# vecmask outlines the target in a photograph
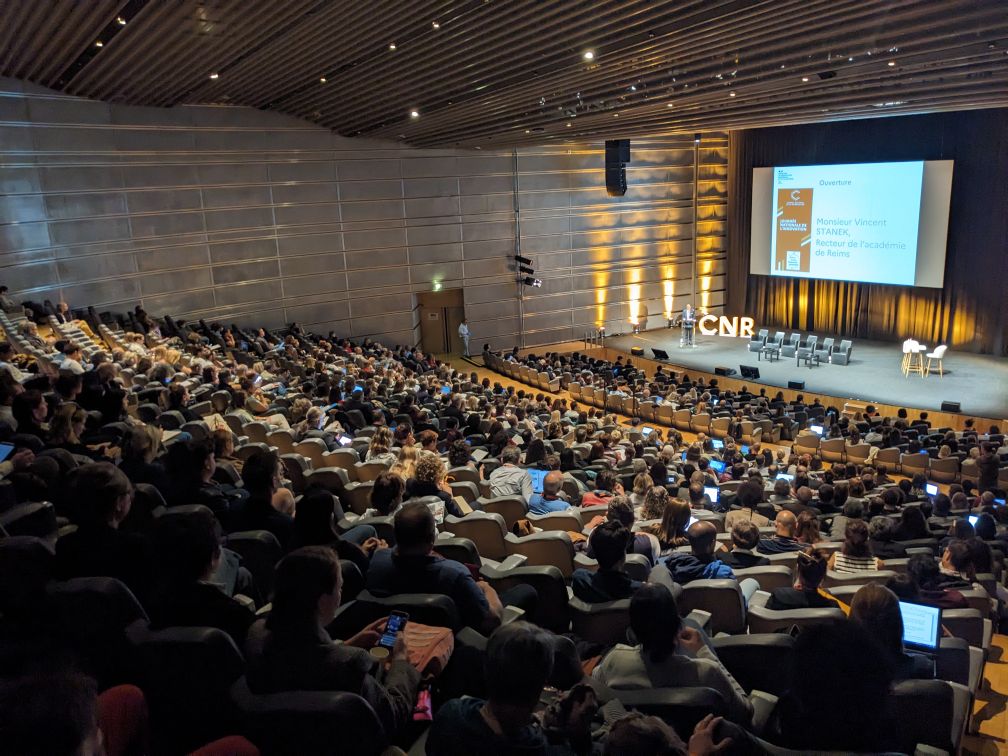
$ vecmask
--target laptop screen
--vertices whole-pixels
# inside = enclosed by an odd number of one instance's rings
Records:
[[[719,439],[712,439],[712,447],[716,450],[720,450],[724,448],[724,444],[723,440]]]
[[[747,445],[741,445],[740,450],[741,454],[746,455],[749,453],[749,446]]]
[[[646,439],[650,436],[654,429],[646,426],[641,428],[642,437]]]
[[[537,469],[529,469],[528,471],[531,477],[533,492],[539,494],[543,493],[543,481],[549,471]]]
[[[789,482],[793,482],[795,476],[783,473],[779,473],[776,477],[776,480],[781,480],[781,479],[785,480]]]
[[[903,623],[903,641],[906,646],[923,650],[934,651],[939,648],[941,633],[941,608],[900,601],[899,605]]]
[[[814,433],[821,436],[823,433],[823,426],[815,425],[810,425],[809,430]]]
[[[938,485],[931,483],[925,483],[925,489],[927,496],[936,496],[939,491]]]
[[[722,461],[716,460],[709,460],[709,467],[713,470],[719,475],[723,474],[726,467],[726,463]]]
[[[715,486],[704,486],[704,492],[713,504],[718,501],[719,493],[719,488]]]

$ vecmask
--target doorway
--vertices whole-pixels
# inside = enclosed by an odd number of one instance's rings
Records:
[[[463,349],[462,341],[458,334],[458,328],[465,316],[463,289],[450,289],[433,292],[424,292],[416,294],[420,320],[421,334],[421,347],[424,352],[439,355],[449,354],[461,356]]]

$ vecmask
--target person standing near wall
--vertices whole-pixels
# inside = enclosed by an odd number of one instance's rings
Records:
[[[464,347],[463,354],[466,358],[470,356],[469,346],[470,334],[469,328],[467,324],[467,320],[463,319],[458,329],[458,333],[463,342]]]

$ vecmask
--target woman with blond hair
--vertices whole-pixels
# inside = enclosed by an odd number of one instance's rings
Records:
[[[636,508],[644,505],[648,492],[654,487],[654,483],[648,472],[641,472],[634,477],[632,491],[629,497],[631,504]]]
[[[417,462],[414,476],[406,481],[406,495],[407,499],[429,497],[431,501],[429,505],[434,515],[436,522],[442,523],[446,513],[461,518],[464,514],[454,500],[450,485],[446,480],[446,469],[443,461],[439,455],[428,452],[422,452]],[[435,497],[441,501],[434,502]]]
[[[398,458],[391,467],[389,471],[403,479],[404,482],[413,477],[415,473],[420,450],[419,446],[411,445],[405,445],[400,448]]]
[[[365,458],[365,462],[379,462],[390,466],[396,463],[397,459],[395,454],[391,451],[392,443],[392,434],[386,426],[379,426],[372,436],[367,453]]]

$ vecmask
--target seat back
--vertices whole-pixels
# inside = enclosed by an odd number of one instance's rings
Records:
[[[153,741],[173,752],[187,753],[210,741],[234,732],[237,723],[234,709],[227,694],[231,686],[244,672],[244,661],[232,638],[218,628],[198,627],[174,627],[156,631],[150,630],[145,623],[135,623],[128,628],[127,633],[137,683],[143,691],[150,710]]]
[[[673,727],[676,732],[692,733],[698,723],[708,715],[723,716],[727,713],[727,705],[722,695],[712,688],[700,687],[681,687],[677,688],[660,688],[625,690],[614,691],[615,695],[625,707],[656,716]]]
[[[691,581],[685,585],[682,596],[678,603],[679,610],[684,616],[694,609],[701,609],[711,614],[709,632],[713,635],[723,632],[731,634],[743,632],[745,628],[746,610],[745,601],[736,579],[701,579]]]
[[[0,514],[0,532],[9,536],[33,536],[38,538],[55,540],[58,530],[58,526],[55,509],[51,502],[35,502],[16,505]]]
[[[478,502],[484,512],[501,515],[505,522],[505,527],[509,532],[518,520],[524,518],[527,513],[527,506],[521,497],[513,496],[503,496],[486,499],[482,499]]]
[[[906,680],[895,683],[893,690],[894,716],[901,749],[912,754],[919,743],[953,753],[957,753],[956,740],[952,736],[955,703],[953,690],[949,683],[939,680]]]
[[[573,597],[569,602],[569,606],[573,631],[576,636],[588,642],[610,646],[614,644],[627,642],[627,632],[630,626],[630,599],[623,599],[615,601],[590,604]]]
[[[537,566],[554,566],[558,568],[567,580],[573,572],[573,559],[574,555],[573,546],[569,535],[565,532],[550,531],[537,533],[522,537],[517,537],[509,532],[505,538],[505,544],[508,554],[520,554],[526,557],[528,565]]]
[[[580,532],[585,527],[578,514],[569,510],[565,511],[557,512],[542,515],[528,514],[527,518],[533,526],[544,531]]]
[[[378,756],[386,747],[388,738],[376,713],[363,697],[352,693],[325,691],[287,691],[269,694],[253,694],[243,676],[231,688],[230,697],[242,717],[243,730],[263,753],[290,756],[297,754],[330,754],[339,743],[339,753],[351,756]]]
[[[442,594],[406,593],[378,596],[366,590],[359,593],[355,601],[362,616],[368,616],[364,624],[388,615],[393,610],[406,611],[412,620],[422,624],[449,628],[456,631],[463,627],[459,613],[452,598]]]
[[[759,690],[779,696],[791,687],[790,673],[795,639],[788,634],[781,633],[756,634],[725,636],[713,639],[712,643],[719,660],[746,691]]]
[[[452,533],[456,536],[469,539],[475,544],[481,557],[501,561],[509,554],[505,542],[506,526],[502,515],[476,511],[461,519],[447,514],[443,526],[444,530]]]
[[[253,530],[231,533],[228,537],[227,546],[242,556],[242,565],[250,571],[257,586],[263,596],[269,596],[273,588],[275,568],[283,553],[277,538],[271,532],[264,530]]]

